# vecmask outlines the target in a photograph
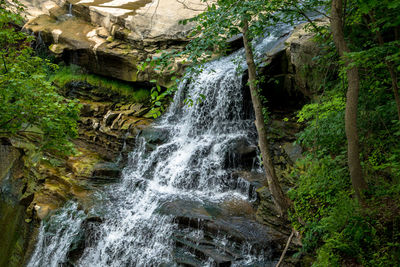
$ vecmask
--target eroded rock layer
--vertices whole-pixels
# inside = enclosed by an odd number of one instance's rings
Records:
[[[180,20],[191,18],[203,11],[206,7],[200,0],[184,1],[160,1],[140,0],[136,1],[118,0],[106,1],[102,0],[62,1],[37,1],[25,0],[29,19],[25,27],[36,34],[49,46],[52,52],[67,62],[79,65],[94,73],[128,81],[149,81],[156,78],[160,84],[167,87],[170,83],[170,75],[160,75],[157,70],[149,69],[138,73],[138,66],[148,58],[160,55],[158,50],[179,50],[188,40],[186,36],[191,27],[191,23],[184,25],[179,23]],[[179,73],[182,69],[178,63],[175,68]]]

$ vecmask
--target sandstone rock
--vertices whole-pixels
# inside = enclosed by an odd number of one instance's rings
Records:
[[[81,116],[88,117],[94,116],[97,117],[102,116],[102,115],[108,111],[106,110],[110,108],[110,104],[102,102],[95,102],[91,101],[81,100],[80,103],[82,104],[82,108],[80,111]]]
[[[94,167],[97,163],[101,161],[101,158],[95,153],[85,149],[80,148],[80,154],[75,156],[70,157],[67,162],[67,166],[78,176],[85,177],[91,177],[93,173]]]
[[[96,33],[99,37],[104,38],[108,38],[109,36],[109,32],[103,27],[98,28],[96,29]]]
[[[266,174],[252,171],[248,171],[242,170],[241,171],[237,171],[233,173],[232,172],[231,178],[238,182],[237,179],[242,179],[249,183],[249,190],[251,193],[267,184],[266,178]],[[251,195],[248,197],[252,197]]]
[[[294,31],[286,41],[286,52],[289,62],[289,72],[292,73],[297,88],[307,96],[309,96],[318,89],[321,82],[322,75],[316,71],[314,58],[321,52],[317,45],[313,40],[314,34],[308,30],[306,24],[303,24],[296,27]],[[319,25],[326,25],[329,23],[326,18],[315,21]]]
[[[67,62],[79,65],[94,73],[128,81],[149,81],[155,78],[162,86],[167,87],[171,85],[170,75],[159,75],[158,71],[151,69],[138,73],[137,65],[146,59],[158,55],[157,50],[169,48],[174,49],[181,47],[187,40],[186,35],[191,26],[177,23],[181,20],[193,17],[205,9],[206,5],[201,0],[192,0],[188,2],[181,2],[173,0],[159,1],[144,0],[140,1],[116,0],[107,2],[96,0],[71,0],[73,17],[59,16],[60,9],[66,13],[68,4],[64,1],[48,0],[46,5],[44,0],[24,0],[28,7],[27,12],[32,19],[24,26],[29,30],[41,34],[42,40],[49,46],[51,51],[63,58]],[[181,65],[175,65],[176,71],[182,71]]]

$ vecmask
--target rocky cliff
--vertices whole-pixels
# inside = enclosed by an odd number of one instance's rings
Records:
[[[200,0],[184,1],[169,0],[165,1],[154,1],[146,0],[134,1],[120,0],[108,1],[96,0],[68,1],[56,0],[52,1],[36,0],[23,0],[27,7],[27,15],[30,19],[25,27],[40,37],[53,53],[67,62],[82,66],[91,72],[127,81],[149,81],[156,78],[161,85],[166,86],[170,85],[170,77],[163,75],[152,69],[138,73],[137,65],[149,58],[160,55],[158,50],[179,50],[188,41],[186,35],[191,26],[179,24],[180,20],[190,18],[204,10],[206,6]],[[181,71],[181,66],[177,63],[176,69]]]

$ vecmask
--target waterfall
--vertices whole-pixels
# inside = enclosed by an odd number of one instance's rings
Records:
[[[136,148],[130,153],[128,165],[123,172],[122,181],[105,188],[90,214],[100,217],[101,221],[94,226],[84,242],[85,247],[73,264],[80,266],[176,266],[177,263],[191,261],[192,266],[212,266],[219,263],[229,262],[236,266],[254,265],[271,266],[275,259],[271,259],[268,249],[255,251],[253,247],[257,242],[237,242],[223,231],[230,223],[234,224],[238,231],[251,226],[247,221],[243,223],[237,218],[226,218],[207,224],[207,220],[218,220],[220,215],[219,207],[225,203],[238,202],[251,202],[254,197],[246,183],[239,182],[233,186],[229,179],[233,170],[237,169],[239,162],[229,155],[233,146],[238,143],[255,148],[257,143],[256,133],[252,117],[245,113],[242,73],[246,66],[242,49],[235,53],[206,64],[203,72],[181,82],[173,102],[168,110],[147,133],[156,133],[164,136],[162,143],[155,146],[149,143],[144,134],[138,136]],[[72,210],[75,206],[71,205],[59,211],[41,226],[37,245],[28,266],[56,266],[67,262],[67,249],[72,246],[84,219],[82,212]],[[263,39],[256,47],[257,54],[262,55],[283,42],[282,36],[290,31],[290,26],[279,26],[274,34]],[[203,101],[190,107],[183,105],[184,99],[189,96],[195,98],[200,95],[206,96]],[[221,226],[210,238],[211,226]],[[268,239],[267,235],[254,237]],[[253,169],[259,168],[255,160]],[[238,63],[242,71],[237,73]],[[221,252],[216,256],[215,251]]]
[[[67,16],[72,17],[73,16],[72,11],[72,5],[70,2],[68,8],[68,12]]]
[[[67,254],[71,244],[76,236],[79,232],[79,229],[86,215],[81,211],[77,210],[77,204],[69,202],[55,214],[51,218],[48,222],[41,224],[37,241],[37,245],[33,254],[32,259],[28,265],[31,266],[42,266],[57,267],[63,260]]]

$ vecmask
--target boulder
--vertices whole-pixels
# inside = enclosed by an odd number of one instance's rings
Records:
[[[184,227],[188,227],[199,228],[205,231],[210,236],[214,236],[219,234],[226,235],[230,240],[241,243],[247,242],[260,249],[270,246],[282,246],[281,242],[284,240],[284,236],[275,230],[259,223],[255,219],[255,213],[251,205],[246,200],[238,200],[232,199],[219,204],[213,203],[203,203],[191,200],[177,200],[164,203],[159,209],[160,213],[174,216],[176,222]]]
[[[149,144],[154,145],[158,145],[163,143],[168,140],[169,134],[169,133],[167,129],[160,128],[156,127],[149,127],[145,129],[140,133],[140,137],[143,137],[146,141]]]
[[[289,64],[288,69],[298,90],[299,90],[305,95],[309,97],[319,89],[319,85],[321,84],[323,75],[318,72],[314,58],[322,52],[314,40],[314,34],[309,29],[309,25],[306,23],[295,27],[293,32],[286,41],[286,53]],[[325,25],[329,25],[329,21],[326,19],[316,19],[315,23],[320,26]]]
[[[224,166],[227,168],[234,168],[238,167],[250,170],[253,166],[255,162],[257,155],[257,147],[253,144],[249,143],[249,141],[245,139],[237,139],[230,143],[225,155]]]

